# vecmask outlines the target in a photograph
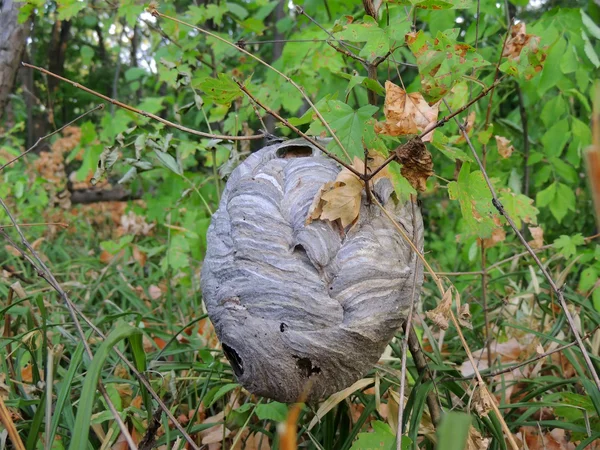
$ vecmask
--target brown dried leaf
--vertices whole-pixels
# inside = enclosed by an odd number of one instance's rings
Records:
[[[452,293],[451,289],[447,289],[437,307],[432,310],[426,312],[426,317],[439,327],[441,329],[445,330],[448,328],[449,324],[452,302]]]
[[[471,403],[478,415],[482,417],[486,417],[493,408],[492,403],[494,401],[490,396],[486,388],[478,382],[474,390],[472,399]]]
[[[476,116],[476,112],[472,111],[468,116],[466,121],[465,128],[466,133],[470,136],[475,122]],[[458,137],[455,142],[457,144],[466,142],[466,140],[463,133],[461,131]]]
[[[420,93],[415,93],[407,94],[405,90],[389,81],[386,81],[385,85],[386,93],[384,108],[384,113],[386,118],[385,122],[376,124],[376,132],[393,136],[398,136],[414,134],[422,132],[437,121],[439,110],[439,103],[430,106]],[[422,139],[427,142],[432,140],[433,133],[429,133]]]
[[[568,438],[564,429],[554,429],[548,432],[542,431],[541,428],[533,426],[527,426],[525,427],[521,427],[515,437],[519,441],[521,442],[523,448],[527,448],[529,450],[574,450],[576,447],[575,443],[571,442]],[[592,443],[593,446],[585,447],[591,450],[598,448],[596,444]]]
[[[401,173],[409,182],[413,188],[419,191],[425,191],[427,178],[433,175],[433,165],[431,153],[427,149],[423,142],[417,137],[400,146],[395,150],[398,161],[402,164]]]
[[[542,228],[540,227],[529,227],[529,229],[533,238],[533,240],[529,241],[529,245],[534,249],[538,249],[542,247],[543,245],[543,235],[544,233]]]
[[[490,438],[483,438],[481,434],[475,427],[471,425],[469,432],[466,448],[466,450],[487,450],[490,442]]]
[[[485,248],[490,248],[501,242],[505,241],[506,237],[506,233],[504,229],[505,228],[496,228],[492,231],[492,235],[490,237],[483,240],[483,244]]]
[[[499,154],[504,158],[510,157],[514,150],[514,146],[510,143],[512,142],[506,138],[501,136],[495,135],[495,139],[496,141]]]
[[[526,34],[526,23],[522,22],[516,24],[511,27],[510,35],[506,42],[502,55],[504,57],[515,60],[519,60],[522,49],[531,41],[534,47],[537,48],[540,41],[540,37]]]
[[[468,304],[463,304],[459,306],[458,314],[458,318],[457,318],[460,325],[468,329],[472,330],[473,326],[471,322],[471,316],[470,309]]]
[[[338,175],[335,181],[326,183],[318,192],[309,211],[309,215],[306,222],[309,223],[317,219],[333,221],[339,221],[342,227],[345,228],[355,222],[359,215],[364,185],[363,181],[350,171],[344,168]],[[355,157],[352,167],[361,173],[364,171],[364,164],[359,158]]]

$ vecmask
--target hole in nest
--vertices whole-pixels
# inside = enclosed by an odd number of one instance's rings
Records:
[[[288,325],[282,322],[281,324],[280,322],[280,332],[284,332],[288,329]]]
[[[317,366],[313,366],[311,360],[308,358],[293,356],[297,359],[296,364],[300,372],[303,377],[308,378],[313,375],[321,373],[321,369]]]
[[[304,146],[298,145],[300,146],[296,146],[280,147],[277,151],[277,157],[282,158],[291,158],[308,157],[312,156],[313,152],[312,147],[308,146]]]
[[[241,377],[244,373],[243,362],[236,350],[224,343],[222,343],[223,352],[230,363],[234,372],[237,377]]]

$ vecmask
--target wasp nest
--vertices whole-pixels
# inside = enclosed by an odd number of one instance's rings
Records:
[[[268,146],[251,155],[232,174],[223,193],[219,208],[213,216],[207,235],[208,248],[202,271],[202,291],[207,310],[238,381],[250,392],[284,402],[295,402],[308,387],[308,399],[314,401],[346,388],[366,374],[377,361],[405,317],[410,302],[412,285],[416,270],[416,293],[422,284],[422,269],[415,254],[377,205],[369,203],[364,192],[359,218],[351,228],[343,230],[334,222],[318,220],[306,224],[309,209],[315,196],[324,183],[335,180],[341,167],[305,140],[299,139]],[[410,236],[415,232],[417,248],[422,248],[423,236],[422,217],[416,204],[398,202],[389,179],[381,177],[373,188],[373,193]]]

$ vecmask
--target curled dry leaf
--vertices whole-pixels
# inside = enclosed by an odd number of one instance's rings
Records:
[[[533,240],[529,241],[529,245],[534,249],[538,249],[542,247],[543,245],[543,235],[544,233],[542,228],[540,227],[529,227],[529,231],[530,231],[533,238]]]
[[[412,93],[408,94],[405,90],[389,81],[386,81],[385,85],[386,93],[384,108],[384,113],[387,121],[381,123],[377,123],[375,129],[377,133],[393,136],[398,136],[416,134],[422,132],[437,121],[439,110],[439,102],[431,106],[428,104],[420,93]],[[422,139],[425,141],[431,141],[434,133],[429,133]]]
[[[511,141],[504,137],[496,135],[495,137],[499,154],[504,158],[506,158],[510,157],[514,150],[515,150],[513,144],[512,146]]]
[[[413,188],[419,191],[425,191],[427,178],[433,175],[433,163],[431,154],[427,149],[425,145],[421,139],[417,137],[400,146],[395,150],[398,161],[402,164],[401,173],[409,182]]]
[[[532,35],[528,35],[526,32],[526,23],[522,22],[516,24],[511,27],[510,35],[507,40],[504,48],[502,56],[510,59],[519,60],[522,49],[527,45],[537,48],[540,41],[540,37]]]
[[[430,320],[441,329],[445,330],[448,329],[451,309],[452,303],[452,293],[451,289],[447,289],[437,307],[432,310],[426,312],[426,317]]]
[[[462,304],[458,309],[458,321],[460,325],[468,329],[472,330],[473,326],[471,322],[471,316],[470,309],[468,304]]]
[[[487,417],[489,413],[493,408],[492,404],[493,400],[485,387],[481,385],[478,381],[474,390],[471,403],[472,407],[476,410],[477,414],[482,417]]]
[[[470,136],[474,126],[476,117],[476,113],[477,112],[473,111],[467,116],[466,123],[463,123],[466,133]],[[461,131],[458,137],[455,142],[455,144],[463,143],[467,141],[466,140],[463,133]]]
[[[483,438],[480,432],[471,424],[469,431],[468,439],[467,440],[466,450],[487,450],[490,442],[490,438]]]

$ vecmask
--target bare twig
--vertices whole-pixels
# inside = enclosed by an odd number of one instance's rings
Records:
[[[141,110],[99,93],[78,83],[53,73],[43,68],[22,62],[22,66],[30,68],[51,76],[68,83],[75,87],[91,94],[119,107],[133,112],[139,115],[153,119],[168,126],[193,135],[214,139],[233,140],[254,140],[263,138],[264,134],[248,136],[235,136],[219,135],[201,132],[172,122],[154,114]]]
[[[70,225],[68,223],[56,222],[48,222],[44,223],[22,223],[17,225],[21,227],[43,226],[58,226],[64,228],[69,228]],[[14,227],[14,225],[10,224],[3,224],[2,227],[6,228],[10,227]]]
[[[498,198],[496,192],[482,163],[463,125],[455,117],[455,120],[465,139],[484,177],[486,183],[492,195],[492,203],[499,213],[504,217],[527,251],[532,257],[540,269],[542,273],[556,295],[572,332],[577,342],[589,371],[598,389],[600,389],[600,378],[591,360],[579,333],[573,318],[569,310],[562,291],[556,284],[547,270],[534,251],[525,239],[510,216],[505,210]]]
[[[264,104],[253,95],[249,91],[242,83],[236,80],[236,82],[242,91],[255,103],[286,126],[301,136],[320,150],[329,157],[334,160],[357,176],[362,180],[366,177],[361,173],[351,166],[343,161],[335,155],[328,151],[323,145],[313,138],[309,136],[293,125],[287,120]],[[366,178],[370,179],[372,177],[368,176]]]
[[[347,156],[349,160],[352,160],[341,142],[331,127],[318,110],[310,98],[305,92],[303,88],[296,83],[291,78],[263,60],[262,59],[218,35],[204,29],[170,16],[161,13],[153,6],[149,7],[149,11],[153,16],[167,19],[196,30],[204,34],[220,41],[236,49],[278,74],[299,91],[305,100],[315,113],[318,118],[327,130],[343,152]]]
[[[0,172],[6,167],[10,165],[18,160],[35,149],[41,142],[58,133],[79,120],[84,117],[91,113],[104,108],[103,103],[87,111],[71,121],[60,128],[46,135],[41,137],[27,150],[11,160],[0,166]]]

